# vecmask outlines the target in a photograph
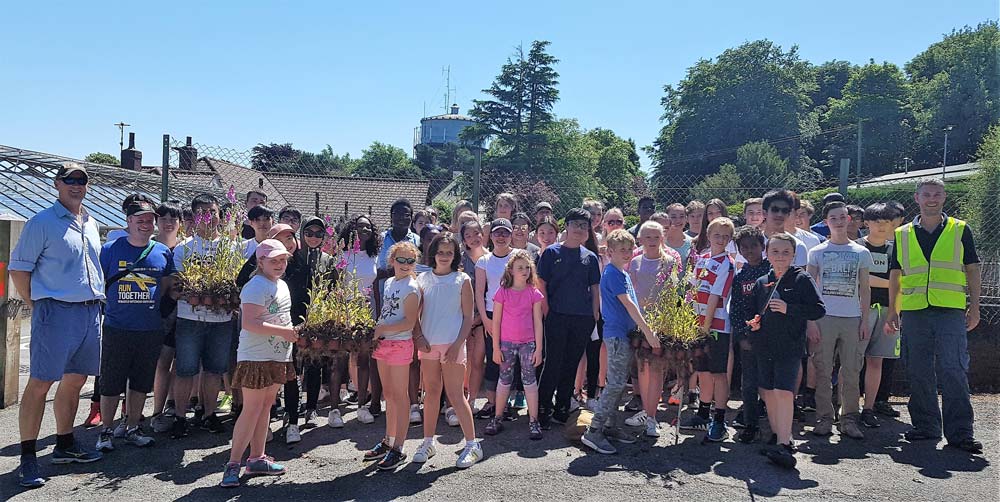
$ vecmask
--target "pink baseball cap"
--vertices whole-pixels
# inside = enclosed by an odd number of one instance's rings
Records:
[[[288,224],[279,223],[272,226],[269,230],[267,234],[267,239],[273,239],[281,233],[286,231],[294,233],[294,229]]]
[[[286,249],[283,243],[275,239],[267,239],[258,244],[255,253],[258,260],[264,258],[273,258],[281,256],[292,256]]]

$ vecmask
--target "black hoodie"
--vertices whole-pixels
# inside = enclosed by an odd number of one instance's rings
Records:
[[[756,280],[753,291],[753,303],[756,313],[761,315],[761,328],[755,332],[751,331],[749,335],[754,351],[776,356],[792,356],[801,357],[805,352],[806,328],[807,321],[816,320],[826,315],[825,307],[817,292],[815,284],[809,274],[799,267],[790,267],[778,282],[774,270]],[[784,300],[787,304],[787,313],[780,313],[767,309],[767,304],[773,293],[773,298]]]

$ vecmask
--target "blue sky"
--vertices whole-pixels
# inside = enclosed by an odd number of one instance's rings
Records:
[[[835,58],[863,64],[871,58],[901,65],[951,30],[998,17],[997,0],[927,1],[880,0],[824,2],[776,1],[522,2],[509,0],[502,2],[269,2],[8,2],[4,7],[4,29],[0,39],[0,144],[77,157],[97,150],[117,154],[118,130],[112,124],[122,121],[132,124],[147,164],[159,164],[162,134],[194,136],[196,142],[245,150],[260,142],[291,142],[298,148],[315,152],[330,143],[336,152],[357,155],[375,139],[410,150],[414,131],[425,108],[430,116],[445,109],[442,67],[450,65],[455,98],[465,113],[517,44],[539,39],[551,40],[550,52],[559,59],[561,99],[554,108],[558,116],[577,118],[585,128],[604,127],[635,140],[639,146],[651,144],[660,127],[662,85],[677,83],[698,58],[710,58],[745,41],[768,37],[785,48],[798,44],[802,57],[817,64]]]

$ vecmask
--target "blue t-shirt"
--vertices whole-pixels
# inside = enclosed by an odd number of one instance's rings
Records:
[[[811,231],[823,237],[828,239],[830,235],[830,230],[825,221],[821,221],[809,227]]]
[[[636,305],[638,305],[637,296],[630,277],[611,263],[605,267],[600,283],[601,301],[601,314],[604,321],[604,329],[603,334],[605,338],[625,338],[629,332],[635,329],[637,325],[632,319],[624,305],[617,296],[627,294]]]
[[[174,272],[172,253],[168,247],[161,243],[155,242],[147,257],[134,268],[132,273],[109,285],[105,310],[105,323],[118,329],[140,331],[154,331],[164,328],[159,306],[159,292],[162,279]],[[120,238],[102,245],[100,257],[101,267],[107,280],[111,278],[135,263],[145,248],[131,245],[126,238]]]
[[[568,248],[559,243],[545,249],[538,263],[538,275],[546,284],[546,290],[542,292],[548,299],[549,311],[565,315],[593,316],[593,296],[589,287],[599,284],[601,279],[598,259],[597,255],[584,247]]]
[[[388,258],[390,249],[397,241],[393,238],[391,228],[383,233],[383,242],[377,260],[377,266],[380,271],[389,267]],[[409,241],[419,249],[421,246],[419,235],[411,231],[407,231],[407,234],[404,239],[398,242]]]

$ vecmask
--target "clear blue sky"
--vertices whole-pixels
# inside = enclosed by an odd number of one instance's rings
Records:
[[[430,115],[444,110],[443,66],[450,64],[457,102],[465,113],[517,44],[539,39],[551,40],[550,52],[559,59],[561,99],[554,110],[561,117],[576,117],[585,128],[604,127],[635,140],[639,146],[651,144],[660,127],[662,85],[677,83],[691,64],[748,40],[768,38],[787,48],[797,43],[802,57],[816,63],[838,58],[857,63],[886,60],[901,65],[953,29],[998,17],[997,0],[928,1],[877,0],[825,2],[757,1],[535,2],[286,2],[121,2],[112,7],[103,2],[64,2],[58,6],[33,2],[6,2],[0,46],[0,144],[77,157],[96,151],[118,154],[118,121],[132,124],[147,165],[160,163],[162,134],[191,135],[200,143],[246,149],[259,142],[291,142],[298,148],[315,152],[330,143],[336,152],[357,155],[375,139],[411,150],[413,134],[425,107]]]

